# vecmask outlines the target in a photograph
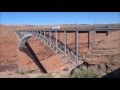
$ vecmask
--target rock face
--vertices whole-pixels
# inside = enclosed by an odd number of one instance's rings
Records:
[[[71,75],[78,74],[77,78],[78,76],[79,78],[79,74],[84,74],[83,70],[84,71],[88,72],[88,73],[88,75],[91,75],[91,73],[89,73],[90,71],[91,72],[96,75],[96,79],[97,78],[99,78],[103,77],[117,69],[114,68],[114,69],[111,67],[107,65],[103,64],[89,64],[88,66],[85,64],[83,64],[81,65],[76,68],[75,68],[71,71]],[[91,77],[94,78],[95,78],[95,77]],[[90,77],[88,77],[88,78],[89,78]]]
[[[94,47],[90,50],[86,52],[85,57],[85,62],[86,62],[92,65],[92,64],[97,65],[98,65],[99,69],[101,69],[103,73],[104,72],[109,73],[118,68],[120,68],[120,31],[117,31],[110,33],[109,36],[106,37],[103,41],[104,42],[98,43],[98,45]]]
[[[14,30],[9,30],[9,31],[5,29],[5,30],[1,28],[0,29],[0,71],[4,71],[8,70],[11,71],[19,68],[18,67],[18,66],[16,58],[17,58],[17,52],[16,54],[17,48],[17,41],[16,36],[14,32]]]
[[[24,53],[18,50],[18,44],[16,35],[15,30],[28,29],[33,28],[35,29],[41,26],[17,26],[9,25],[11,26],[0,25],[0,72],[8,71],[25,70],[38,70],[37,66],[35,64],[30,57],[29,57]],[[89,59],[93,60],[88,63],[92,62],[92,64],[98,62],[96,63],[100,64],[100,62],[105,61],[104,59],[106,58],[110,60],[111,61],[109,65],[107,63],[107,68],[104,70],[104,67],[106,66],[101,66],[101,65],[93,67],[91,65],[91,68],[101,68],[101,70],[109,72],[112,70],[111,66],[112,64],[112,68],[114,65],[116,69],[116,66],[120,67],[119,66],[119,64],[117,66],[118,61],[119,56],[120,56],[118,52],[119,52],[119,42],[114,38],[118,38],[119,36],[119,32],[115,33],[117,34],[111,35],[110,33],[110,36],[111,38],[105,36],[106,35],[101,34],[97,35],[97,41],[99,41],[103,40],[98,47],[96,47],[90,51],[90,55],[88,55]],[[45,66],[47,70],[65,70],[63,69],[66,64],[64,64],[64,58],[61,58],[62,56],[57,55],[53,52],[46,46],[45,46],[43,42],[34,37],[31,37],[28,41],[30,45],[39,59],[41,63]],[[87,48],[88,34],[86,33],[82,33],[84,34],[79,33],[79,53],[82,57],[84,55],[84,51],[85,53],[88,49]],[[75,47],[74,44],[74,40],[75,34],[73,33],[67,33],[67,43],[69,47],[70,47],[73,51]],[[67,25],[61,25],[61,28],[76,28],[74,27],[81,28],[79,27],[86,28],[92,28],[97,26],[87,25]],[[100,56],[95,55],[93,56],[97,58],[91,58],[92,56],[94,54],[99,53],[101,54],[101,51],[98,50],[101,48],[105,48],[104,50],[104,54],[109,53],[114,55],[112,56],[107,55],[103,57],[101,56],[101,59],[95,59],[100,57]],[[62,41],[64,41],[64,34],[62,33],[60,33],[59,38]],[[110,48],[114,46],[116,46],[113,51],[113,49],[112,49],[105,51],[106,47],[108,47]],[[42,26],[41,29],[48,29],[52,26]],[[94,37],[90,37],[91,43]],[[104,37],[108,38],[106,39],[104,39]],[[99,49],[97,50],[95,52],[95,49]],[[106,42],[110,41],[109,42],[109,43]],[[110,44],[113,43],[113,45]],[[101,37],[102,35],[102,39]],[[112,43],[111,41],[112,39]],[[115,37],[112,37],[113,36]],[[92,46],[92,43],[91,44]]]

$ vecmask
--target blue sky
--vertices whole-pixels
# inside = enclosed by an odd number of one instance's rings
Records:
[[[42,25],[59,24],[99,24],[116,23],[120,23],[120,12],[0,12],[0,23],[3,24],[23,24],[38,25]]]

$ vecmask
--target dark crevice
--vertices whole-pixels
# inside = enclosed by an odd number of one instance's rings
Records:
[[[117,69],[106,75],[101,78],[120,78],[120,68]]]
[[[47,73],[47,71],[44,67],[40,62],[34,51],[32,49],[28,42],[26,42],[24,47],[22,48],[20,48],[20,50],[27,54],[34,62],[41,71],[41,72],[46,73]]]

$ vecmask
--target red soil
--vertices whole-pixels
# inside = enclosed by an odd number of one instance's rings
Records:
[[[8,30],[9,26],[3,26],[6,28],[2,29],[1,28],[0,37],[1,35],[0,40],[0,71],[4,71],[9,70],[7,71],[24,70],[31,70],[38,69],[37,67],[31,59],[31,58],[24,53],[20,51],[18,51],[17,47],[18,45],[17,38],[14,30],[10,29],[11,30]],[[65,65],[61,59],[61,56],[57,55],[53,52],[39,40],[34,37],[31,37],[28,42],[38,57],[41,62],[45,67],[48,71],[53,70],[58,70]],[[88,41],[87,33],[83,33],[85,34],[79,34],[79,54],[81,55],[85,54],[84,53],[87,49],[87,43],[86,42]],[[67,42],[68,46],[74,50],[74,38],[75,34],[73,33],[68,33],[67,36]],[[97,35],[97,41],[99,41],[105,37],[105,35],[101,34],[99,35]],[[63,41],[64,41],[64,33],[60,34],[60,40]],[[82,44],[80,43],[86,43],[86,45]],[[92,42],[92,37],[90,39]],[[20,29],[23,27],[19,28]]]

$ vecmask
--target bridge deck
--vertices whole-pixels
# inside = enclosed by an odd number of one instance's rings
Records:
[[[56,32],[54,31],[62,32],[66,31],[69,32],[73,32],[77,31],[81,32],[88,31],[111,31],[120,30],[120,28],[114,28],[110,29],[54,29],[44,30],[38,29],[24,30],[16,30],[19,31],[47,31]]]

